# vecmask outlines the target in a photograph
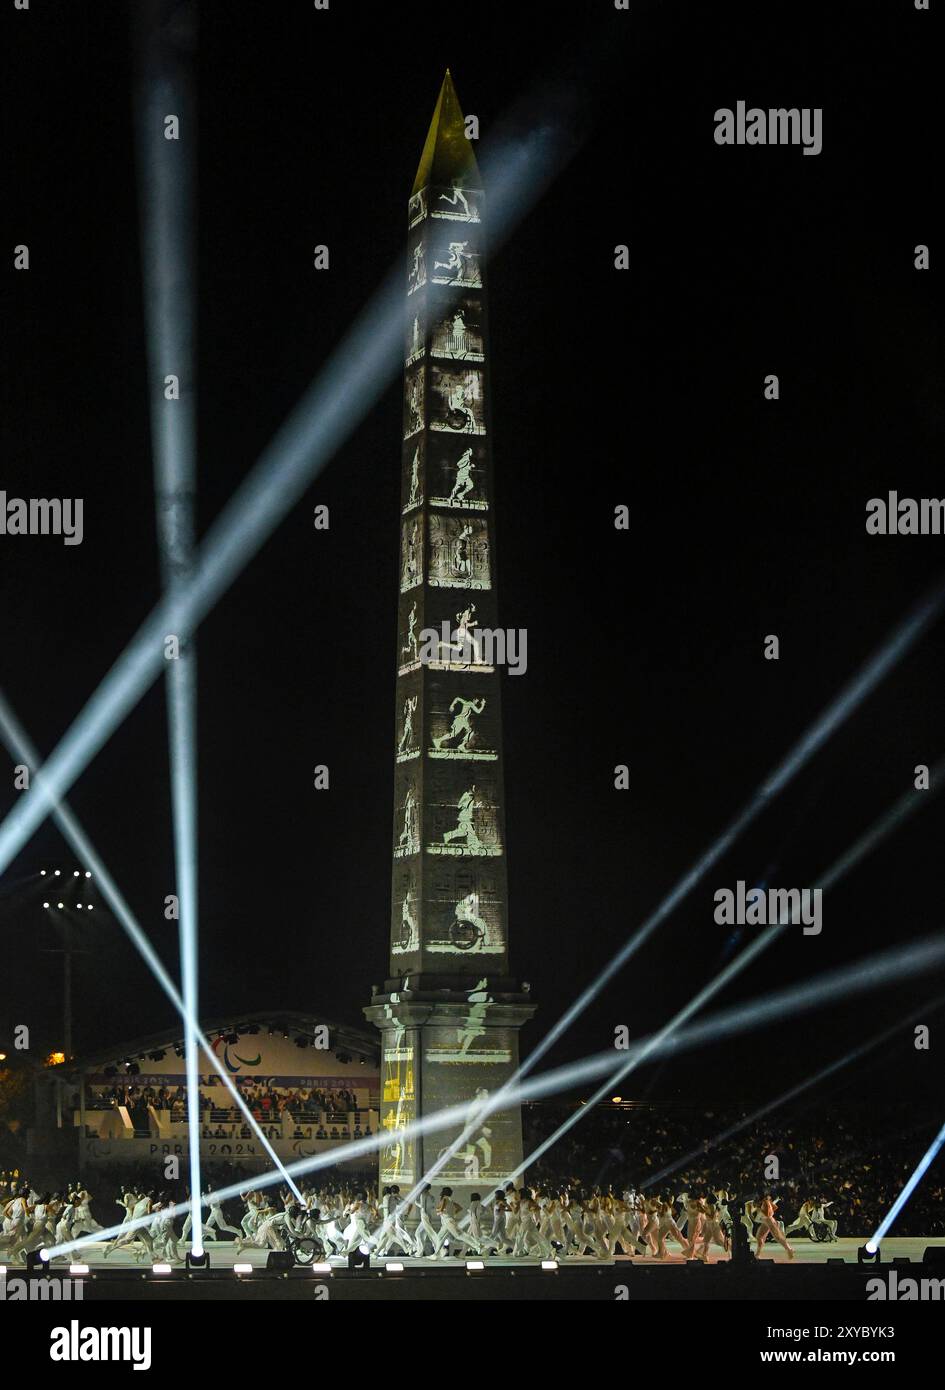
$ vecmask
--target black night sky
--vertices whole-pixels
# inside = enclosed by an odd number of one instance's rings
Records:
[[[406,204],[445,66],[483,136],[513,107],[524,128],[566,102],[577,138],[574,156],[488,267],[501,622],[528,630],[528,674],[504,683],[512,965],[541,1008],[523,1038],[525,1051],[731,819],[829,700],[943,571],[942,537],[867,537],[864,506],[871,496],[941,496],[943,339],[935,292],[940,18],[891,4],[695,4],[475,5],[333,5],[325,14],[303,0],[193,6],[199,114],[199,515],[205,531],[406,244]],[[359,1023],[372,985],[387,975],[401,389],[395,383],[199,629],[202,1013],[296,1007]],[[8,181],[4,201],[4,383],[1,487],[11,496],[84,497],[85,543],[68,549],[55,537],[0,537],[0,684],[39,748],[51,750],[159,596],[132,118],[131,5],[72,0],[5,14]],[[898,667],[645,948],[548,1060],[556,1063],[609,1045],[620,1022],[639,1035],[664,1023],[726,960],[728,929],[714,925],[712,892],[739,879],[807,886],[945,751],[941,623]],[[942,929],[944,799],[930,803],[826,899],[821,937],[790,933],[719,1002],[749,997]],[[177,929],[161,913],[174,884],[164,692],[157,683],[73,788],[71,803],[175,974]],[[786,1087],[945,989],[942,976],[902,984],[638,1074],[634,1093],[701,1099],[718,1084],[747,1099]],[[48,1047],[59,1043],[60,968],[37,870],[76,862],[48,822],[4,875],[2,1033],[25,1021]],[[76,1051],[174,1026],[167,1002],[99,900],[94,924],[77,922]],[[713,112],[737,102],[823,107],[824,151],[717,147]],[[927,1090],[930,1076],[906,1039],[843,1083]],[[13,272],[11,246],[30,245],[30,272]],[[913,269],[913,247],[932,243],[932,270]],[[10,770],[0,776],[0,815],[15,801]],[[330,765],[331,792],[312,790],[312,768]],[[312,531],[314,504],[330,506],[330,532]],[[311,248],[328,243],[332,269],[314,272]],[[764,401],[763,378],[778,373],[782,399]],[[613,269],[616,244],[630,245],[631,271]],[[767,633],[781,639],[780,661],[762,659]],[[617,763],[630,765],[630,791],[613,789]],[[632,509],[629,533],[612,526],[619,503]]]

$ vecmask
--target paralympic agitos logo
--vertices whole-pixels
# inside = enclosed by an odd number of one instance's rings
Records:
[[[239,1071],[241,1066],[255,1067],[261,1063],[261,1052],[251,1059],[242,1057],[234,1052],[231,1057],[236,1060],[231,1060],[230,1045],[222,1038],[216,1038],[212,1044],[212,1048],[218,1055],[221,1044],[223,1049],[222,1058],[224,1065],[231,1074]]]

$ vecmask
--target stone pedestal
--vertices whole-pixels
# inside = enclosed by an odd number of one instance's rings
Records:
[[[518,1030],[536,1011],[527,994],[512,980],[479,981],[475,989],[450,987],[440,979],[438,989],[429,978],[407,988],[391,979],[363,1012],[382,1034],[381,1085],[381,1125],[390,1138],[380,1154],[379,1186],[398,1184],[404,1196],[425,1172],[428,1176],[443,1152],[519,1068]],[[523,1159],[520,1107],[515,1103],[480,1118],[464,1143],[431,1180],[435,1192],[449,1185],[463,1203],[474,1190],[483,1196],[504,1184]],[[453,1123],[404,1140],[400,1132],[420,1116],[428,1119],[438,1111],[459,1107]]]

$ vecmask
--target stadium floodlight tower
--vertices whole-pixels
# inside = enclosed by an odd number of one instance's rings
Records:
[[[462,1193],[495,1189],[521,1164],[521,1107],[511,1103],[473,1125],[475,1113],[518,1069],[519,1029],[535,1012],[528,994],[509,974],[500,669],[507,659],[497,621],[484,248],[485,204],[479,172],[449,70],[439,95],[408,206],[405,366],[395,711],[390,976],[364,1012],[382,1034],[381,1122],[390,1137],[378,1156],[380,1185],[413,1185],[470,1124],[471,1132],[434,1178]],[[413,1118],[468,1101],[466,1125],[404,1141],[399,1133]]]

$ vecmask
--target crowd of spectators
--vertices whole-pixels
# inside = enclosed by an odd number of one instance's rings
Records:
[[[839,1235],[871,1235],[892,1205],[941,1125],[941,1116],[919,1116],[887,1097],[880,1112],[872,1105],[838,1108],[809,1106],[800,1113],[775,1112],[740,1129],[719,1143],[716,1139],[744,1121],[744,1111],[667,1106],[597,1107],[528,1169],[528,1182],[553,1187],[567,1181],[619,1191],[629,1186],[649,1194],[711,1191],[721,1187],[744,1200],[767,1191],[780,1200],[779,1216],[793,1218],[804,1199],[817,1196],[834,1203],[829,1215],[839,1221]],[[945,1187],[941,1167],[931,1167],[895,1222],[895,1234],[907,1236],[945,1235]],[[542,1103],[524,1109],[526,1155],[555,1130],[574,1108],[562,1104]]]
[[[238,1089],[249,1109],[267,1137],[282,1137],[286,1119],[294,1126],[292,1137],[302,1139],[341,1140],[365,1137],[372,1133],[366,1097],[346,1088],[283,1087],[252,1080],[237,1080]],[[149,1134],[152,1110],[167,1115],[172,1125],[187,1122],[186,1089],[183,1085],[172,1087],[119,1081],[107,1086],[91,1088],[86,1098],[87,1111],[126,1108],[136,1133]],[[200,1088],[201,1136],[210,1139],[248,1139],[252,1134],[244,1115],[224,1089]],[[79,1107],[78,1095],[72,1100],[76,1111]]]

